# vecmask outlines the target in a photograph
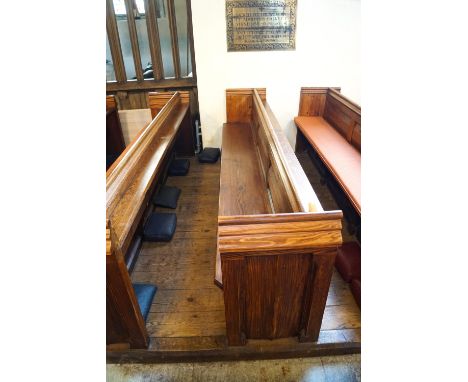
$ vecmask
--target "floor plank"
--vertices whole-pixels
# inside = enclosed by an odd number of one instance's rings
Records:
[[[146,325],[151,338],[149,350],[165,352],[218,351],[233,352],[226,344],[223,292],[214,283],[219,187],[219,163],[202,165],[192,158],[189,175],[182,177],[168,177],[166,184],[181,188],[182,192],[176,210],[156,208],[159,212],[176,212],[178,220],[177,228],[173,239],[167,243],[156,243],[144,242],[132,275],[132,281],[153,283],[159,287],[152,304]],[[355,351],[357,345],[352,345],[360,342],[360,312],[353,298],[348,285],[335,270],[332,279],[332,283],[328,297],[319,339],[316,344],[301,344],[294,338],[274,340],[250,340],[243,351],[249,357],[265,349],[283,349],[285,354],[290,354],[296,348],[305,355],[313,350],[313,346],[333,346],[340,343],[351,344],[350,351]],[[321,197],[328,201],[323,204],[334,209],[332,197],[323,189]],[[316,352],[328,352],[327,348],[317,348]],[[143,356],[138,352],[136,358]]]

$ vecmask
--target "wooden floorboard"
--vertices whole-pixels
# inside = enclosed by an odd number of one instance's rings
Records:
[[[200,164],[192,157],[189,175],[182,177],[169,177],[165,184],[180,187],[182,191],[176,210],[156,208],[159,212],[176,212],[178,221],[176,232],[170,243],[144,243],[131,276],[133,282],[145,282],[157,285],[158,290],[152,304],[147,321],[147,329],[150,336],[149,350],[131,350],[107,353],[108,362],[175,362],[193,359],[202,360],[281,358],[352,353],[360,352],[360,311],[355,302],[348,285],[335,270],[333,275],[319,339],[316,343],[299,343],[296,337],[274,340],[249,340],[245,347],[230,347],[226,345],[223,291],[214,285],[214,278],[218,208],[220,164]],[[325,209],[335,209],[333,197],[322,188],[319,197]],[[306,172],[316,190],[318,181],[305,165]]]

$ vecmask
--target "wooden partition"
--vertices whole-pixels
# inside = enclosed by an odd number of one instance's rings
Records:
[[[106,176],[106,240],[107,244],[106,257],[107,292],[106,296],[107,318],[107,345],[116,347],[147,348],[148,338],[143,318],[135,296],[128,271],[128,252],[135,253],[135,241],[139,236],[146,216],[151,209],[150,198],[159,179],[164,176],[165,167],[173,154],[184,131],[191,128],[188,99],[186,94],[178,92],[169,93],[153,93],[149,101],[166,100],[164,104],[149,125],[145,127],[108,170]],[[193,142],[190,143],[193,151]]]
[[[215,281],[224,291],[227,338],[230,345],[244,345],[247,339],[275,338],[297,336],[303,341],[316,341],[318,337],[332,274],[337,247],[341,242],[341,211],[324,211],[296,157],[266,101],[266,89],[231,89],[226,91],[227,122],[223,128],[222,153],[218,229],[218,251]]]

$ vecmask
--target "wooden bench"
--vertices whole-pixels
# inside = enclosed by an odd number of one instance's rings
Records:
[[[336,183],[345,195],[352,207],[351,209],[340,203],[340,207],[344,210],[356,215],[354,223],[360,225],[361,205],[361,114],[360,107],[340,94],[338,88],[301,88],[299,114],[294,120],[298,130],[296,141],[296,152],[312,147],[312,157],[318,159],[318,168],[324,167],[325,171],[321,171],[324,179],[330,178],[329,173],[333,179],[332,186]]]
[[[150,104],[154,103],[152,113],[154,118],[138,135],[108,170],[106,176],[106,299],[107,345],[114,348],[118,347],[143,348],[148,347],[148,337],[142,315],[130,280],[129,271],[137,256],[141,239],[141,233],[145,220],[153,208],[150,198],[158,184],[164,180],[166,169],[175,152],[184,155],[193,155],[194,142],[184,140],[192,129],[190,120],[188,92],[170,92],[166,93],[149,93]]]
[[[268,339],[296,336],[302,341],[317,341],[332,274],[337,248],[341,243],[341,211],[324,211],[283,132],[267,103],[265,89],[228,89],[226,93],[227,123],[223,125],[218,227],[218,249],[216,265],[215,283],[223,288],[224,296],[227,338],[229,345],[244,345],[247,339]]]

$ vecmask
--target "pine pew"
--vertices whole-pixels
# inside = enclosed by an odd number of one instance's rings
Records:
[[[334,193],[340,205],[353,225],[360,230],[361,198],[361,113],[360,107],[342,95],[339,88],[318,88],[302,87],[300,95],[299,114],[294,120],[298,130],[296,140],[296,152],[307,150],[320,171],[323,179],[327,182]]]
[[[192,127],[190,117],[188,92],[169,92],[165,93],[148,93],[154,119],[144,128],[107,171],[106,176],[106,292],[107,342],[108,348],[148,348],[148,336],[145,325],[130,279],[129,272],[138,254],[142,228],[147,217],[152,210],[151,196],[158,186],[164,180],[168,165],[175,153],[182,155],[193,155],[193,143],[185,139]]]
[[[111,95],[106,96],[106,171],[114,161],[122,152],[125,148],[125,143],[116,104],[115,96]]]
[[[248,339],[269,339],[298,336],[300,341],[317,341],[333,270],[333,266],[338,246],[342,244],[341,229],[342,211],[324,211],[318,199],[267,102],[265,89],[227,89],[226,94],[227,123],[223,125],[218,224],[218,246],[215,276],[215,283],[223,289],[228,345],[245,345]]]

